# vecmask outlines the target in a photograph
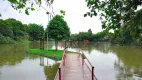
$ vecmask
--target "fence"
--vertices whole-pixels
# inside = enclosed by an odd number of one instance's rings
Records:
[[[64,51],[61,62],[59,66],[58,70],[54,79],[55,80],[61,80],[62,79],[62,75],[64,70],[65,63],[67,51],[67,49],[65,50]]]
[[[94,73],[94,67],[88,59],[85,54],[81,51],[80,50],[79,48],[78,53],[77,51],[79,58],[81,55],[82,61],[82,65],[84,65],[84,62],[85,64],[90,71],[91,72],[92,80],[97,80],[97,79]],[[90,68],[86,62],[87,61],[88,62],[91,67],[91,70]],[[86,60],[86,61],[85,61],[85,60]]]

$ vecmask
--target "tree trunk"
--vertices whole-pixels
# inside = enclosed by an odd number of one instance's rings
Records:
[[[55,46],[57,52],[58,49],[58,40],[55,40]]]

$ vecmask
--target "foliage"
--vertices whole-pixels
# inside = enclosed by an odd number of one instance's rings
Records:
[[[65,15],[65,11],[61,10],[60,9],[60,13],[64,16]]]
[[[58,64],[54,64],[51,66],[44,66],[44,73],[46,77],[46,79],[50,80],[54,80],[56,74],[58,70],[60,64],[56,63]]]
[[[43,9],[42,3],[46,3],[47,8],[49,6],[50,7],[54,0],[43,0],[45,1],[41,0],[8,0],[11,4],[11,5],[15,10],[19,10],[19,12],[22,12],[22,9],[25,9],[25,14],[29,15],[29,9],[31,11],[35,11],[33,10],[37,9],[37,5],[38,7],[42,7]]]
[[[0,33],[4,36],[14,37],[13,36],[13,32],[10,25],[9,24],[9,23],[1,19],[0,20]]]
[[[95,34],[93,38],[97,41],[98,40],[104,40],[108,35],[109,34],[105,31],[101,31],[103,32],[99,32]]]
[[[88,32],[80,32],[77,34],[71,34],[70,40],[74,40],[81,41],[85,40],[94,41],[105,41],[109,35],[108,36],[109,33],[105,31],[99,32],[95,34],[92,33],[91,29],[89,29]]]
[[[37,26],[33,26],[31,25],[33,24],[28,24],[32,26],[29,26],[27,24],[23,24],[21,21],[11,18],[9,19],[4,20],[0,19],[0,39],[1,37],[0,43],[15,43],[15,41],[24,41],[30,38],[31,39],[34,40],[40,40],[38,39],[43,38],[44,30],[42,26],[40,25],[34,24],[32,25],[36,25]],[[29,36],[30,34],[30,37]]]
[[[103,22],[102,21],[103,25],[102,28],[110,30],[111,29],[116,30],[114,29],[119,29],[121,25],[126,25],[132,21],[130,20],[134,21],[137,20],[133,18],[140,16],[138,17],[142,16],[138,13],[141,13],[141,10],[136,11],[134,11],[138,8],[136,7],[142,4],[142,2],[138,0],[121,0],[123,1],[117,0],[107,0],[103,1],[103,0],[102,1],[96,0],[86,0],[87,4],[88,8],[89,6],[90,12],[86,12],[88,13],[84,16],[94,16],[94,15],[96,16],[98,11],[99,11],[100,17]],[[123,21],[124,21],[124,23],[120,22]]]
[[[42,25],[33,24],[29,24],[28,27],[28,31],[30,38],[30,40],[38,40],[43,39],[44,35],[44,30]]]
[[[80,32],[77,34],[71,34],[70,40],[77,40],[81,41],[86,40],[92,41],[93,39],[93,34],[90,28],[88,31],[89,32]]]
[[[114,30],[115,36],[115,37],[119,39],[119,41],[123,43],[127,42],[127,40],[129,40],[135,42],[135,41],[138,36],[140,36],[139,31],[141,30],[140,26],[142,26],[142,20],[139,19],[142,18],[141,12],[142,14],[142,9],[137,10],[138,6],[140,6],[142,4],[141,0],[100,0],[102,1],[98,0],[86,0],[87,4],[87,6],[90,10],[90,12],[86,12],[88,13],[84,14],[85,18],[87,15],[93,17],[91,16],[96,16],[98,13],[100,16],[100,18],[102,22],[102,28],[108,30],[108,31],[110,30]]]
[[[3,36],[4,38],[5,36],[5,39],[11,40],[11,38],[13,42],[13,38],[15,40],[21,40],[25,38],[29,38],[25,36],[29,35],[27,34],[25,29],[24,28],[23,24],[19,21],[15,19],[11,19],[13,18],[9,19],[3,20],[1,18],[0,23],[0,32]],[[8,43],[10,42],[5,42]]]
[[[0,32],[0,44],[9,43],[15,43],[15,41],[11,38],[9,36],[5,36],[5,38]]]
[[[25,37],[23,36],[26,35],[26,31],[23,24],[22,23],[22,22],[15,19],[11,19],[13,18],[5,20],[11,27],[13,32],[14,37],[12,37],[16,40],[20,40]]]
[[[60,40],[64,39],[68,40],[70,35],[70,28],[68,26],[66,21],[65,21],[63,16],[57,15],[49,22],[48,26],[47,24],[47,29],[46,29],[48,33],[49,38],[51,38],[55,40],[56,51],[57,49],[58,40]]]

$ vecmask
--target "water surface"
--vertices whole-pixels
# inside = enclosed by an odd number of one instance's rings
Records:
[[[81,47],[84,45],[82,43],[78,44],[77,44],[83,51],[87,57],[91,62],[94,66],[95,74],[98,79],[99,80],[142,80],[142,49],[141,47],[131,46],[121,46],[108,43],[97,43],[93,42],[93,43],[90,42],[88,46],[85,48]],[[26,50],[33,48],[39,48],[39,43],[31,43],[29,44],[0,44],[0,80],[53,80],[59,65],[58,64],[56,61],[49,59],[45,57],[38,56],[26,54]],[[48,48],[55,48],[53,42],[49,42],[49,44]],[[69,50],[75,51],[78,49],[74,47],[75,48],[69,48]]]
[[[88,58],[94,66],[95,68],[95,72],[94,70],[96,77],[100,80],[142,80],[142,49],[141,47],[131,46],[121,46],[108,43],[90,43],[86,48],[82,48],[82,49],[85,53]]]
[[[49,59],[45,57],[32,55],[26,54],[26,50],[28,50],[32,48],[39,48],[39,43],[33,42],[34,43],[26,44],[0,44],[0,80],[53,80],[59,65],[56,61]],[[52,47],[52,45],[49,45],[49,47]]]

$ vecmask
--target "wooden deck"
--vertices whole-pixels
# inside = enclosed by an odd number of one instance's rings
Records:
[[[80,58],[78,54],[68,54],[70,53],[66,54],[65,64],[66,65],[62,67],[61,74],[61,80],[92,80],[92,73],[87,66],[85,62],[83,66],[82,63],[82,59],[81,55]],[[54,80],[60,80],[58,78]]]
[[[66,56],[66,60],[63,74],[62,75],[62,80],[91,80],[92,76],[91,78],[91,73],[85,64],[84,65],[83,67],[82,62],[81,56],[80,58],[78,55],[79,54],[67,54]]]

